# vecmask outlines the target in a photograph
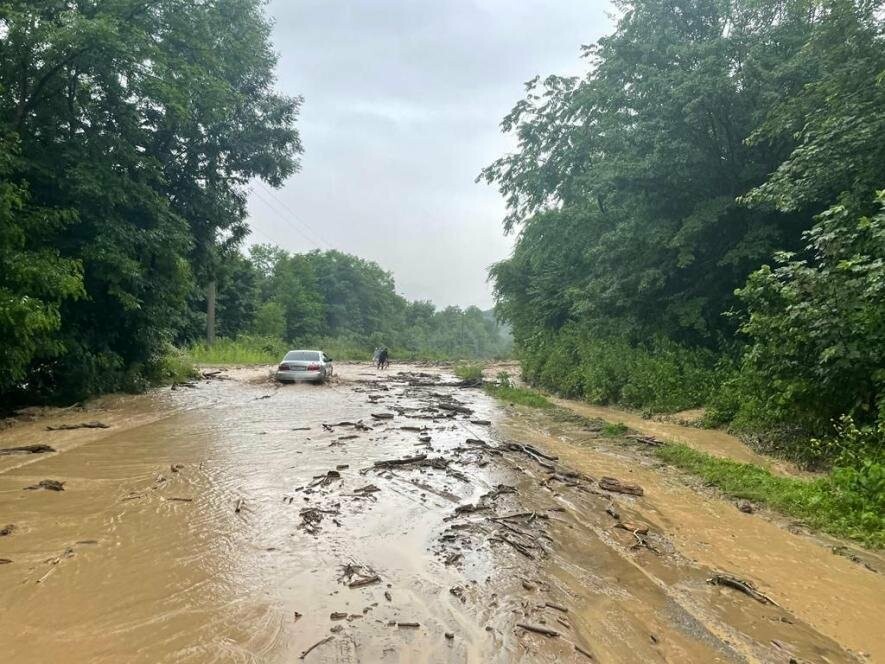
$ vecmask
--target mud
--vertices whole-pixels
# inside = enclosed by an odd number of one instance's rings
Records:
[[[276,386],[263,371],[243,370],[209,374],[193,388],[156,391],[140,397],[112,397],[69,411],[43,413],[0,430],[0,448],[51,444],[54,452],[0,456],[0,523],[14,525],[1,540],[0,597],[0,653],[11,662],[292,662],[507,662],[514,661],[833,662],[874,661],[885,656],[878,620],[885,595],[882,577],[830,551],[818,541],[689,488],[632,449],[541,413],[501,407],[478,390],[455,386],[455,378],[423,367],[379,372],[358,365],[338,367],[339,380],[327,386]],[[735,578],[773,601],[767,602],[716,579]],[[48,478],[63,483],[63,491],[24,491]],[[108,429],[46,429],[99,419]]]

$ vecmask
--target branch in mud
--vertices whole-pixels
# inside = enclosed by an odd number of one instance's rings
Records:
[[[775,606],[779,606],[775,601],[757,589],[752,582],[735,577],[731,575],[719,573],[708,579],[707,583],[714,585],[719,585],[729,587],[737,590],[764,604],[771,604]]]

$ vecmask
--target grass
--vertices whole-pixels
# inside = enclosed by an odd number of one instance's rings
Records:
[[[871,548],[885,547],[885,516],[868,511],[862,507],[866,501],[864,496],[837,486],[832,476],[809,480],[774,475],[759,466],[714,457],[683,445],[669,443],[654,449],[654,453],[665,462],[697,476],[732,498],[749,500],[766,506],[783,514],[797,518],[813,528],[837,536],[856,540]]]
[[[483,379],[483,366],[479,364],[469,363],[463,363],[455,366],[454,371],[455,375],[465,381],[481,383]]]
[[[278,362],[287,351],[298,348],[322,350],[336,361],[371,361],[373,354],[373,347],[369,344],[345,338],[329,337],[291,342],[269,338],[245,335],[235,339],[219,338],[211,346],[204,343],[195,344],[186,351],[194,363],[203,364],[272,364]],[[460,359],[444,353],[398,349],[394,347],[390,351],[390,356],[393,363],[415,361],[451,361]],[[475,363],[465,363],[458,366],[469,367],[471,371],[479,371],[481,379],[482,366]]]
[[[485,384],[485,391],[490,395],[494,397],[510,403],[545,409],[550,409],[555,407],[546,397],[534,390],[506,385]]]
[[[620,422],[614,423],[606,422],[601,432],[604,435],[610,437],[618,437],[624,435],[628,430],[627,426]]]
[[[200,364],[266,364],[278,362],[289,349],[282,341],[252,337],[243,337],[235,340],[223,338],[217,339],[214,344],[210,345],[203,343],[193,345],[187,351],[193,362]]]

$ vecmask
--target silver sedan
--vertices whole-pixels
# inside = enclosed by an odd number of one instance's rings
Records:
[[[282,360],[275,374],[276,379],[281,382],[309,381],[322,382],[333,374],[333,368],[332,359],[320,350],[292,350],[287,353]]]

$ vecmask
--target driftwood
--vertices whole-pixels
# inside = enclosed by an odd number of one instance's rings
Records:
[[[311,646],[301,653],[298,659],[305,659],[308,654],[313,650],[318,647],[328,642],[334,638],[331,636],[329,636],[317,642]]]
[[[64,491],[64,482],[47,479],[41,481],[36,485],[26,487],[26,490],[37,490],[42,489],[54,491]]]
[[[14,532],[16,528],[14,524],[8,524],[0,529],[0,536],[6,536],[10,535]]]
[[[75,424],[64,424],[51,426],[47,426],[46,430],[50,431],[63,430],[72,430],[84,428],[96,429],[97,428],[110,428],[110,426],[99,421],[91,421]]]
[[[244,499],[240,498],[236,500],[234,512],[238,514],[240,513],[245,503]]]
[[[35,454],[55,452],[56,450],[51,446],[43,444],[35,444],[31,445],[27,445],[8,448],[0,449],[0,456],[4,455],[25,454]]]
[[[527,631],[543,635],[549,637],[559,637],[560,633],[555,630],[542,626],[524,623],[517,623],[517,627]]]
[[[637,496],[641,496],[644,494],[644,490],[639,485],[635,484],[625,483],[615,478],[607,477],[602,477],[598,483],[600,488],[607,491],[628,494]]]
[[[394,419],[394,414],[392,413],[371,413],[371,417],[375,419],[381,420]]]
[[[777,606],[779,605],[768,596],[756,589],[752,582],[735,577],[731,575],[719,573],[708,579],[707,583],[729,587],[744,593],[763,604],[771,604]]]
[[[373,463],[373,468],[391,468],[399,466],[409,465],[421,462],[427,460],[427,455],[422,454],[410,457],[404,457],[402,458],[377,461]]]

